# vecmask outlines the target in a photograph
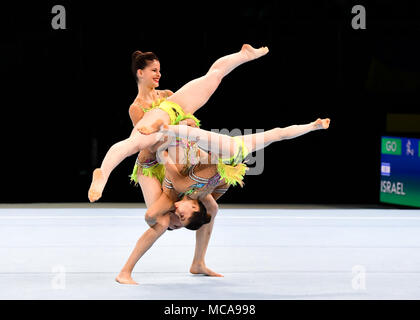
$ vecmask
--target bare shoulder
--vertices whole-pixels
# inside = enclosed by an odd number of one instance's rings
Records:
[[[206,208],[208,212],[212,215],[216,214],[218,210],[218,205],[215,198],[211,195],[213,194],[208,194],[204,197],[200,198],[200,200]]]
[[[129,108],[129,115],[131,120],[133,124],[134,127],[138,121],[143,117],[144,113],[144,112],[141,106],[138,102],[136,102],[136,101],[132,103]]]
[[[131,104],[129,108],[129,113],[130,115],[136,111],[136,109],[140,108],[140,105],[139,104],[134,102],[134,103]]]
[[[167,89],[166,90],[162,90],[160,91],[164,98],[168,98],[170,96],[174,94],[171,90]]]
[[[137,100],[139,99],[135,99],[131,104],[129,108],[129,112],[130,114],[136,111],[136,109],[141,109],[141,105],[139,101]]]
[[[226,193],[229,188],[229,186],[227,183],[221,182],[215,187],[212,193],[212,198],[213,196],[214,200],[217,200]]]

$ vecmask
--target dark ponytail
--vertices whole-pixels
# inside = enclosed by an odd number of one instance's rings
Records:
[[[137,70],[139,69],[143,70],[148,64],[154,60],[155,60],[159,61],[158,57],[152,52],[146,52],[144,53],[138,50],[137,50],[132,53],[132,59],[131,66],[132,72],[137,82],[138,82],[137,75]]]

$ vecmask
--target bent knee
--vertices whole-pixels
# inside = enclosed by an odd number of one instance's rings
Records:
[[[145,218],[145,222],[151,227],[153,227],[156,223],[157,222],[155,217],[153,215],[149,214],[146,211]]]
[[[154,218],[152,214],[148,212],[147,211],[144,217],[144,218],[146,222],[149,221],[153,220]]]

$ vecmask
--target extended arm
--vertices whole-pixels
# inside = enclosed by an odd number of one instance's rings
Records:
[[[204,274],[210,276],[216,276],[220,277],[222,275],[215,272],[208,268],[205,263],[205,255],[207,250],[213,227],[215,219],[218,209],[218,205],[216,201],[222,194],[218,193],[214,193],[208,196],[201,200],[203,204],[206,208],[208,213],[212,216],[210,223],[204,225],[196,231],[196,241],[195,252],[192,264],[190,270],[191,273],[196,274]]]
[[[147,210],[145,215],[145,219],[148,225],[151,227],[153,226],[160,221],[159,218],[166,214],[168,212],[174,209],[174,201],[168,197],[168,195],[163,192],[162,193],[158,200],[155,201]]]

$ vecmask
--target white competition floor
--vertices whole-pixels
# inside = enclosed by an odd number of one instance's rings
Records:
[[[114,279],[125,262],[137,240],[147,227],[143,219],[145,208],[92,208],[0,208],[0,299],[130,299],[151,300],[253,299],[420,299],[420,210],[382,209],[344,209],[336,208],[314,209],[261,208],[247,209],[219,209],[206,258],[207,266],[224,275],[222,279],[189,274],[195,243],[195,232],[184,229],[165,233],[137,264],[133,276],[140,286],[119,285]]]

